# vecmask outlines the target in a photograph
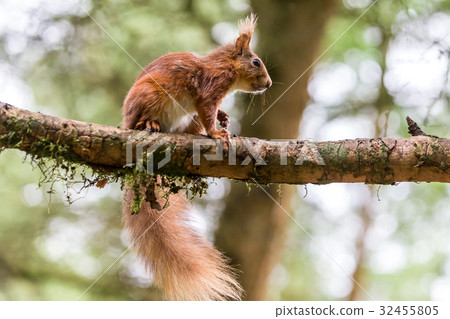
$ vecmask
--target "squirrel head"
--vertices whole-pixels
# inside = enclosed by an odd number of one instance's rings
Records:
[[[238,90],[253,93],[259,93],[264,91],[272,85],[272,81],[264,64],[260,58],[251,50],[250,43],[256,24],[257,17],[254,13],[239,22],[239,37],[235,40],[234,47],[234,55],[233,53],[238,78],[234,86]]]

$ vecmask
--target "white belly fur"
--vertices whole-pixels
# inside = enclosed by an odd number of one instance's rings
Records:
[[[164,132],[178,133],[185,132],[187,127],[196,113],[195,107],[192,99],[190,98],[179,99],[177,103],[171,99],[170,103],[165,107],[160,121],[161,129]]]

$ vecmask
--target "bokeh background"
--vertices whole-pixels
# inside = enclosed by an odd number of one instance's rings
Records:
[[[449,83],[450,1],[444,0],[352,0],[242,0],[100,1],[0,0],[0,100],[22,108],[73,119],[117,126],[121,120],[121,103],[141,68],[123,50],[129,52],[141,66],[168,52],[187,51],[206,54],[219,44],[231,41],[237,33],[237,21],[252,11],[260,16],[253,45],[268,67],[275,85],[264,96],[251,99],[245,94],[235,94],[225,99],[223,107],[232,117],[231,133],[262,138],[331,140],[390,136],[399,138],[408,136],[404,117],[409,114],[428,134],[450,137]],[[251,300],[450,300],[450,185],[436,183],[403,183],[393,186],[374,186],[359,184],[308,185],[273,187],[267,189],[311,236],[294,223],[261,189],[225,179],[214,179],[207,196],[195,202],[194,224],[226,254],[241,271],[240,279]],[[38,186],[42,176],[18,150],[1,150],[0,158],[0,300],[75,300],[127,249],[127,236],[122,229],[120,208],[121,192],[118,184],[108,184],[104,189],[68,190],[75,202],[69,205],[63,184],[57,183],[50,197],[48,184]],[[162,298],[133,253],[129,250],[82,296],[81,300],[151,300]],[[265,115],[252,124],[300,75],[301,77]],[[108,32],[123,48],[114,42],[104,30]]]

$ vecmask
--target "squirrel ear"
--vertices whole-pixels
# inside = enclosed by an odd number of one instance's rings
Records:
[[[239,55],[242,54],[243,50],[248,49],[250,46],[250,41],[251,39],[248,34],[242,34],[236,39],[235,44],[236,50]]]
[[[252,13],[251,15],[246,17],[246,18],[239,21],[239,36],[236,40],[235,45],[238,55],[242,54],[243,50],[245,49],[249,49],[250,47],[250,43],[255,27],[257,18],[255,14]]]

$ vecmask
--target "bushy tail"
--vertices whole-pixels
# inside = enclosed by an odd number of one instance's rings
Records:
[[[169,198],[169,206],[161,210],[151,208],[151,204],[147,201],[143,203],[140,213],[132,215],[131,209],[134,193],[132,189],[126,189],[123,207],[125,225],[131,236],[131,244],[153,276],[155,284],[163,289],[165,296],[171,300],[233,300],[240,299],[242,289],[234,277],[232,268],[228,265],[223,255],[189,226],[187,213],[190,205],[184,195],[174,195]]]

